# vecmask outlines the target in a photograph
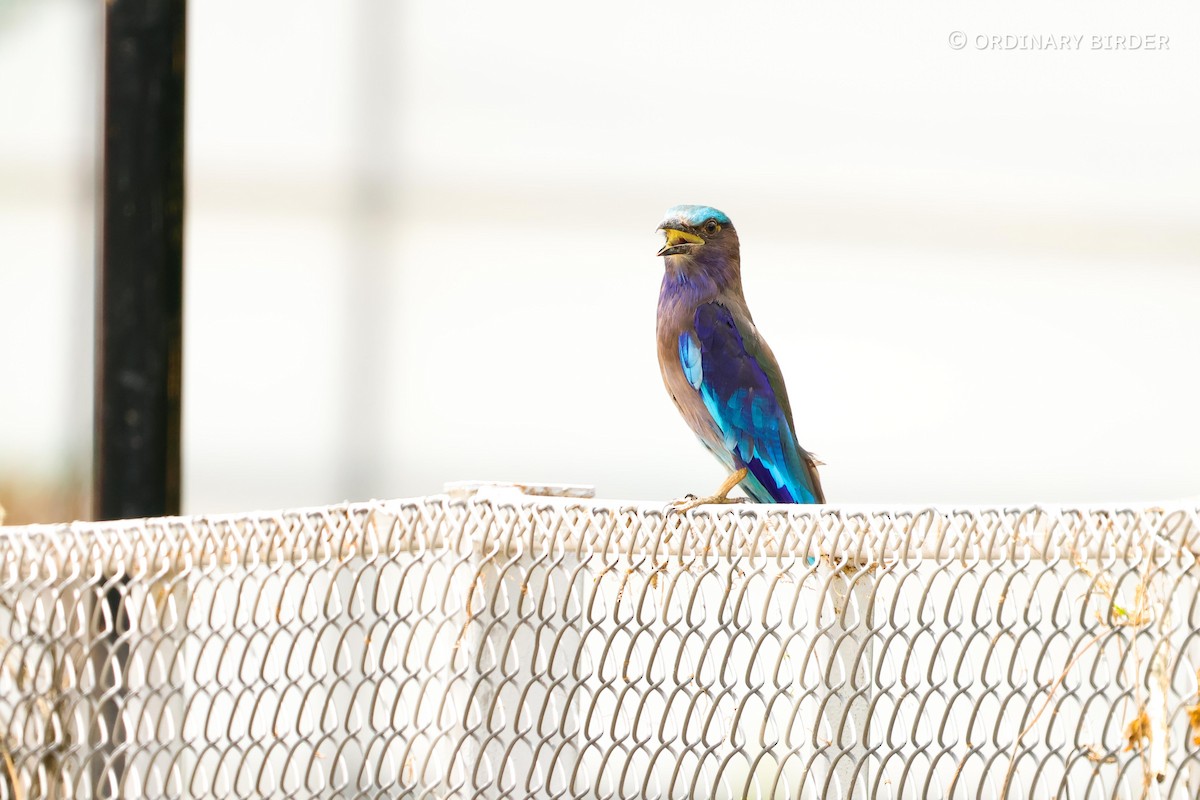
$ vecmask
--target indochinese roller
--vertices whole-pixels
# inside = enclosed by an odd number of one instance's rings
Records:
[[[774,355],[756,327],[743,294],[738,234],[729,217],[717,209],[700,205],[680,205],[669,209],[659,228],[667,239],[657,255],[664,258],[665,269],[657,311],[658,356],[664,384],[681,415],[703,444],[731,473],[715,495],[700,499],[689,497],[675,505],[681,511],[703,504],[739,502],[726,496],[739,482],[752,500],[765,503],[825,503],[817,469],[819,462],[799,444],[783,376]]]

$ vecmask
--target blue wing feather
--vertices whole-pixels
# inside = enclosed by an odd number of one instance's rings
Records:
[[[679,338],[679,357],[687,381],[698,391],[705,406],[721,434],[725,461],[735,468],[746,467],[750,473],[743,484],[749,494],[758,502],[811,503],[820,502],[819,492],[809,474],[808,456],[797,443],[789,415],[763,367],[745,345],[743,331],[728,308],[716,302],[701,305],[695,313],[694,330],[685,331]]]
[[[694,335],[686,331],[679,337],[679,355],[685,376],[689,384],[695,389],[699,390],[701,386],[701,353],[700,346]]]

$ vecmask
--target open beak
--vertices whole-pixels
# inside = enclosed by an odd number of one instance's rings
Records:
[[[660,256],[665,256],[681,254],[688,252],[694,248],[703,245],[704,241],[701,237],[684,231],[668,228],[663,228],[666,238],[665,244],[655,255]]]

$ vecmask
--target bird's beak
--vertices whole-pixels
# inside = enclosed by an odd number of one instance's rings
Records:
[[[666,238],[665,245],[655,254],[660,257],[685,253],[696,247],[704,245],[704,240],[699,236],[680,230],[668,228],[663,228]]]

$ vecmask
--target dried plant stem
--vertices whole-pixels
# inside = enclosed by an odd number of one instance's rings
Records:
[[[8,782],[13,792],[14,800],[23,800],[23,788],[20,782],[15,766],[14,762],[8,749],[5,745],[2,739],[0,739],[0,754],[3,758],[3,762]]]
[[[1015,769],[1017,754],[1022,740],[1036,725],[1042,714],[1050,704],[1057,690],[1078,661],[1089,649],[1103,638],[1109,632],[1105,631],[1094,636],[1077,652],[1051,686],[1044,702],[1025,729],[1018,734],[1012,746],[1012,755],[1006,774],[1001,794],[1002,798],[1007,795]]]

